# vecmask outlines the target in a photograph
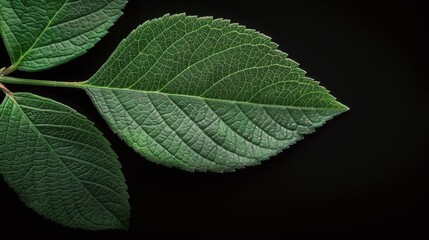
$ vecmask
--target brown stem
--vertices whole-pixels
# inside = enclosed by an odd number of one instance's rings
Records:
[[[8,96],[12,98],[13,97],[13,93],[5,86],[1,83],[0,84],[0,90],[1,90]]]

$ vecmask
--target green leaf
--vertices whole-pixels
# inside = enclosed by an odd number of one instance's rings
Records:
[[[268,37],[228,21],[219,19],[190,17],[183,15],[167,16],[145,23],[128,36],[118,47],[104,66],[91,78],[84,85],[96,106],[115,132],[137,151],[151,161],[191,171],[213,171],[217,172],[230,171],[247,166],[255,165],[293,144],[333,117],[348,110],[315,81],[305,76],[305,72],[299,68],[297,63],[287,58]]]
[[[25,204],[40,214],[58,223],[71,227],[95,230],[104,229],[124,229],[128,228],[129,210],[127,187],[115,154],[111,149],[108,142],[89,120],[72,109],[55,101],[27,93],[17,93],[12,97],[6,97],[0,107],[0,172],[8,184],[14,189]]]
[[[12,68],[24,71],[38,71],[59,65],[83,54],[97,43],[107,32],[107,31],[119,17],[122,13],[121,10],[126,4],[127,0],[94,0],[90,1],[78,0],[58,0],[54,1],[36,0],[19,1],[11,0],[0,0],[0,31],[13,64]]]

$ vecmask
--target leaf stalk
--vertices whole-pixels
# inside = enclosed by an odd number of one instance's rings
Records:
[[[13,97],[13,93],[5,86],[1,83],[0,84],[0,90],[2,91],[8,96],[12,98]]]
[[[0,83],[14,84],[21,85],[43,86],[50,87],[71,88],[84,88],[83,82],[69,82],[55,81],[45,80],[27,79],[19,78],[9,77],[2,75],[0,75]]]

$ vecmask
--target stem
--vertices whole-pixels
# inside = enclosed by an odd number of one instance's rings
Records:
[[[9,75],[10,74],[16,70],[16,67],[13,65],[5,69],[2,69],[1,74],[5,76]]]
[[[0,90],[2,91],[8,96],[12,98],[13,97],[13,93],[1,83],[0,84]]]
[[[72,88],[84,88],[84,83],[82,82],[64,82],[45,80],[26,79],[18,78],[8,77],[0,75],[0,83],[16,84],[21,85],[25,85],[42,86],[51,87]]]

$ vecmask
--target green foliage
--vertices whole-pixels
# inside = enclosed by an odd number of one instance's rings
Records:
[[[0,171],[7,183],[16,191],[23,202],[40,214],[66,226],[95,230],[113,228],[127,229],[128,225],[129,211],[128,197],[124,178],[120,170],[121,166],[108,142],[89,120],[72,109],[52,100],[27,93],[18,93],[13,96],[6,97],[0,107]]]
[[[82,54],[94,45],[120,15],[127,0],[64,0],[54,1],[32,0],[22,1],[0,0],[0,32],[13,64],[5,69],[0,67],[0,88],[6,95],[0,107],[0,173],[25,204],[43,216],[66,226],[93,230],[106,229],[127,229],[130,216],[127,189],[117,158],[108,142],[89,120],[72,109],[53,100],[26,93],[13,93],[1,83],[80,88],[86,91],[111,128],[135,150],[147,159],[165,165],[189,171],[226,172],[258,164],[293,144],[335,116],[348,110],[315,81],[310,78],[265,35],[226,20],[178,15],[169,15],[144,23],[123,40],[101,69],[87,81],[70,83],[6,77],[15,70],[39,71],[64,63]]]
[[[294,143],[334,116],[348,109],[337,101],[323,88],[316,82],[305,76],[305,72],[298,68],[298,64],[286,57],[269,38],[261,34],[225,20],[174,15],[151,21],[140,26],[123,41],[102,68],[90,79],[84,83],[88,93],[113,130],[138,152],[148,159],[158,163],[191,171],[212,171],[219,172],[230,171],[259,163]]]
[[[0,0],[0,31],[10,56],[13,66],[12,68],[24,71],[38,71],[50,68],[59,65],[85,53],[89,49],[96,43],[107,33],[107,29],[112,26],[122,13],[121,10],[126,4],[127,0],[93,0],[89,1],[79,0],[60,0],[52,1],[32,0],[22,1]]]

